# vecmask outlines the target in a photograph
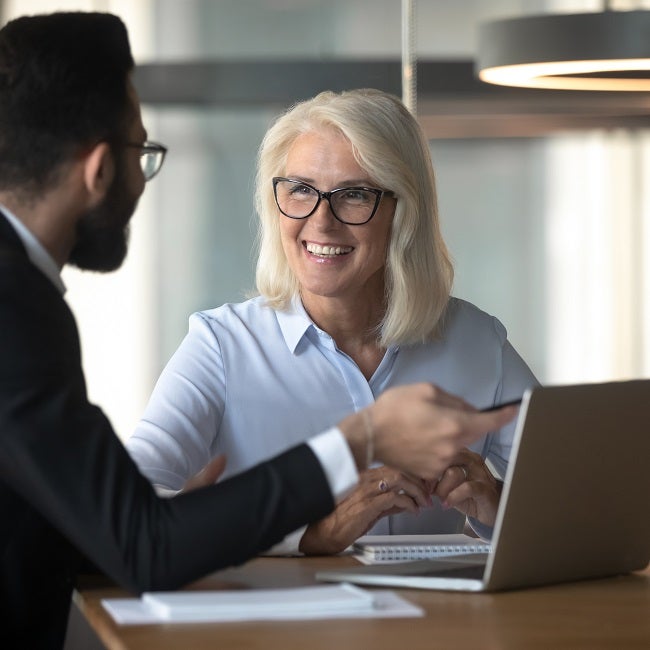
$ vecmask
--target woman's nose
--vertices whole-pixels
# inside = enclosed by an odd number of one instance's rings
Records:
[[[329,228],[336,225],[338,222],[332,211],[331,206],[328,200],[324,198],[322,198],[315,212],[311,215],[310,220],[316,221],[318,226],[322,228]]]

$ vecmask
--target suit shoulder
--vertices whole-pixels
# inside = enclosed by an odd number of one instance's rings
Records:
[[[76,324],[73,316],[62,296],[49,280],[30,264],[12,265],[10,278],[4,269],[0,268],[0,355],[5,361],[0,373],[3,377],[17,373],[33,371],[37,368],[65,368],[77,358],[79,347]]]

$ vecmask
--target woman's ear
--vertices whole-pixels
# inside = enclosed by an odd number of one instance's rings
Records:
[[[85,186],[88,196],[90,207],[93,207],[101,202],[105,196],[113,180],[115,173],[115,161],[109,144],[105,142],[100,142],[91,149],[85,156],[83,164],[83,177]]]

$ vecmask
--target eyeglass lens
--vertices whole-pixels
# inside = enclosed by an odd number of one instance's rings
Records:
[[[140,149],[140,165],[146,182],[154,177],[160,170],[164,161],[167,151],[165,146],[155,142],[148,141],[142,144],[131,142],[124,143],[129,147],[134,147]]]
[[[152,151],[142,150],[140,162],[143,173],[146,180],[151,179],[161,168],[163,160],[163,153],[160,151]]]

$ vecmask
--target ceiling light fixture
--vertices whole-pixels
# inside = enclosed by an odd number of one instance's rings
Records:
[[[608,9],[599,13],[565,14],[549,14],[488,22],[479,27],[479,41],[476,69],[480,79],[493,84],[534,88],[603,91],[650,91],[650,11],[615,11]]]

